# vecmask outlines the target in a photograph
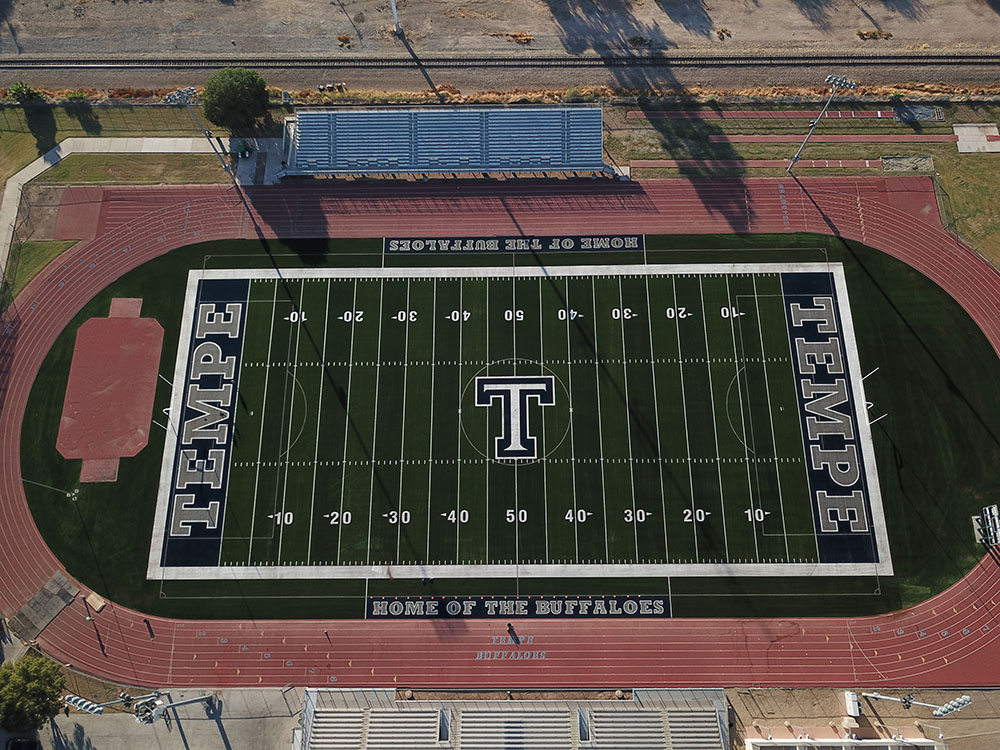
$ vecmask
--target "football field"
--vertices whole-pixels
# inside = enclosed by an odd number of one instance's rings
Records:
[[[854,574],[892,572],[843,271],[838,264],[771,264],[325,269],[191,271],[175,376],[149,572],[151,578],[212,578],[222,566],[235,576],[297,578]]]

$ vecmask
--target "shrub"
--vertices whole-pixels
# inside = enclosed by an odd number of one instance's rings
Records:
[[[26,83],[19,81],[13,84],[9,90],[9,95],[20,103],[24,103],[41,99],[42,97],[41,93]]]

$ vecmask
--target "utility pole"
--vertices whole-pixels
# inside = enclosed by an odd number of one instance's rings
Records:
[[[794,166],[800,158],[801,154],[819,123],[823,118],[833,99],[837,92],[842,89],[855,90],[858,86],[858,82],[843,76],[828,75],[824,81],[832,87],[827,101],[816,120],[810,123],[811,127],[798,150],[792,158],[791,162],[786,169],[787,173],[791,174]]]
[[[396,0],[390,0],[391,4],[391,7],[394,19],[394,32],[396,35],[401,37],[403,33],[399,20],[396,3]]]

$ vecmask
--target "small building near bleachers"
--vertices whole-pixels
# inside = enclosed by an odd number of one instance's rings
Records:
[[[603,124],[601,107],[592,104],[530,107],[486,107],[444,106],[393,108],[305,108],[286,119],[283,137],[284,162],[283,176],[382,175],[404,174],[611,173],[603,161]]]

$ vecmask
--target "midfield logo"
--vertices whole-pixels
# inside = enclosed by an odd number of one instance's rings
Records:
[[[495,459],[538,459],[538,439],[530,433],[528,401],[533,398],[541,406],[553,406],[555,402],[555,376],[536,375],[532,376],[486,376],[476,377],[475,406],[487,407],[495,400],[500,400],[503,408],[502,434],[495,439]]]

